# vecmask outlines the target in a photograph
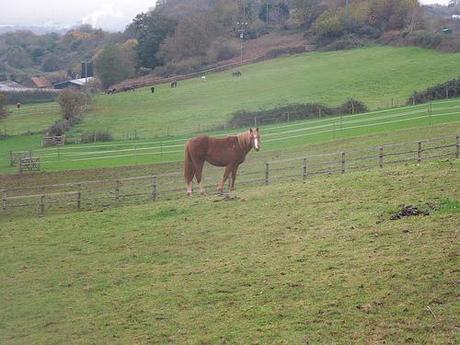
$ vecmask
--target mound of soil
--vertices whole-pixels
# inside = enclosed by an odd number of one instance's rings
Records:
[[[405,217],[416,216],[421,215],[426,216],[430,214],[429,210],[427,209],[421,209],[416,206],[412,205],[408,205],[406,206],[402,206],[402,208],[397,212],[392,215],[390,219],[392,220],[396,220],[401,219]]]

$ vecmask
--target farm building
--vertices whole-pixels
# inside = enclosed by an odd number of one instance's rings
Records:
[[[82,78],[70,80],[65,81],[54,84],[54,88],[56,89],[60,89],[71,88],[79,89],[86,85],[89,81],[90,82],[96,78],[92,77],[89,77],[87,78]]]
[[[5,81],[1,81],[0,84],[0,91],[9,91],[13,90],[14,91],[18,89],[22,89],[25,87],[14,81],[8,80]]]
[[[48,88],[52,88],[52,84],[46,77],[42,76],[34,76],[36,77],[32,77],[24,83],[25,85],[30,87],[44,89]]]

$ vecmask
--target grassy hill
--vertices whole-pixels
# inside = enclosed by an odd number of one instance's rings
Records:
[[[389,107],[393,104],[402,104],[413,92],[460,75],[459,54],[447,54],[419,48],[370,47],[356,50],[332,52],[314,52],[279,58],[241,67],[243,78],[232,78],[230,71],[207,75],[206,81],[197,78],[179,82],[178,89],[172,89],[167,85],[156,86],[155,94],[151,94],[149,88],[140,89],[134,92],[120,93],[112,96],[102,95],[96,97],[94,107],[85,118],[84,122],[70,133],[75,134],[97,130],[107,130],[119,139],[137,135],[141,138],[153,138],[168,135],[182,135],[211,129],[224,123],[232,112],[243,109],[254,110],[295,102],[323,102],[329,105],[336,105],[351,97],[362,100],[372,109]],[[35,114],[29,116],[30,110],[26,107],[5,120],[0,120],[0,130],[12,134],[43,130],[56,119],[56,110],[52,105],[34,105]]]
[[[243,109],[253,110],[274,107],[280,104],[299,102],[323,102],[332,106],[343,102],[351,96],[364,101],[372,109],[391,106],[392,98],[397,105],[404,102],[414,90],[420,90],[460,74],[459,54],[445,54],[434,51],[416,48],[373,47],[339,52],[316,52],[281,58],[242,67],[243,78],[232,78],[230,71],[208,75],[205,82],[198,78],[180,82],[178,89],[170,89],[168,84],[157,87],[154,95],[146,88],[130,93],[118,94],[112,97],[102,96],[97,98],[94,110],[87,115],[83,124],[76,129],[73,133],[89,131],[96,129],[107,129],[119,138],[135,132],[142,138],[151,138],[168,134],[176,135],[206,130],[223,124],[232,112]]]
[[[0,342],[11,345],[64,343],[213,344],[220,343],[339,344],[362,343],[455,344],[460,340],[456,327],[459,321],[457,299],[459,202],[460,198],[459,161],[429,163],[419,166],[388,168],[379,171],[313,178],[306,183],[287,183],[249,189],[239,192],[235,199],[225,200],[213,197],[197,197],[94,212],[86,212],[41,218],[0,220],[0,254],[2,265],[0,272]],[[391,221],[390,217],[403,204],[437,208],[428,216],[418,216]]]

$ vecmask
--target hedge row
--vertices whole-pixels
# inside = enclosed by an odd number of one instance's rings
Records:
[[[1,91],[6,96],[7,104],[26,103],[34,103],[54,101],[57,97],[59,95],[59,91],[52,91],[35,90],[31,91]]]
[[[247,111],[243,110],[234,113],[228,123],[229,128],[238,128],[248,126],[256,126],[259,124],[266,124],[299,120],[331,116],[341,114],[347,114],[360,113],[368,111],[367,107],[363,102],[353,99],[349,99],[341,105],[337,107],[330,107],[320,103],[312,103],[292,104],[264,110],[254,111]]]
[[[414,91],[411,97],[407,100],[407,104],[419,104],[429,102],[433,100],[460,97],[460,76],[459,78],[455,78],[446,82],[438,84],[434,86],[430,87],[423,91]]]

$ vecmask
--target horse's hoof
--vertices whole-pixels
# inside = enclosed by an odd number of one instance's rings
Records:
[[[193,196],[192,195],[192,192],[188,192],[185,194],[189,197]]]

